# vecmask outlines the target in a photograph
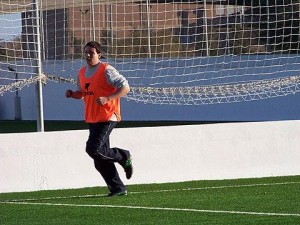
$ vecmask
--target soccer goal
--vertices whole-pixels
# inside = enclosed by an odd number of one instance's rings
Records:
[[[127,96],[128,100],[145,103],[195,105],[227,103],[264,99],[298,93],[300,81],[300,29],[299,0],[258,0],[252,1],[236,0],[116,0],[9,0],[0,2],[0,95],[10,92],[22,91],[22,89],[38,82],[70,82],[75,83],[78,69],[85,64],[82,53],[84,44],[91,40],[99,41],[103,46],[103,60],[113,65],[129,80],[131,91]]]

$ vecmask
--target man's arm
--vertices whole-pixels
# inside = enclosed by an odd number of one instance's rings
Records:
[[[82,92],[80,91],[75,91],[75,92],[71,90],[67,90],[65,94],[66,97],[68,98],[81,99],[82,97]]]
[[[120,98],[124,96],[130,91],[130,87],[126,78],[122,75],[113,67],[109,65],[106,68],[105,73],[107,82],[112,86],[118,89],[117,90],[117,91],[108,96],[100,96],[96,101],[98,105],[103,105],[107,103],[107,102],[115,99]]]
[[[122,87],[117,89],[117,91],[110,95],[105,97],[100,96],[96,101],[98,105],[103,105],[107,103],[107,102],[115,99],[120,98],[126,95],[130,90],[130,88],[128,84],[127,84],[123,86]]]
[[[82,94],[79,81],[79,76],[77,79],[77,89],[76,91],[68,90],[67,90],[65,94],[66,98],[82,99],[83,95],[82,97]]]

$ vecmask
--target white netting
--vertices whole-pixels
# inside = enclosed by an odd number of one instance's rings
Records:
[[[23,0],[9,0],[0,2],[0,94],[21,89],[41,79],[45,82],[51,81],[75,83],[78,69],[85,64],[82,53],[84,44],[93,39],[103,44],[104,59],[114,66],[129,80],[132,90],[127,96],[128,100],[159,104],[192,104],[196,105],[248,101],[282,96],[299,92],[300,64],[299,12],[300,0],[281,0],[276,1],[258,0],[254,1],[228,0],[215,1],[211,0],[194,1],[148,0],[141,1],[127,0],[106,1],[102,0],[45,0],[41,1]],[[37,76],[38,54],[37,39],[40,43],[42,68],[43,76]]]

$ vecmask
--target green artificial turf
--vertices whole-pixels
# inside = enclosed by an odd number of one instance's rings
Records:
[[[29,192],[21,193],[0,193],[0,221],[2,225],[21,224],[48,224],[63,225],[88,224],[138,225],[147,224],[160,225],[227,224],[238,225],[253,224],[257,225],[262,224],[278,225],[289,224],[300,224],[300,176],[292,176],[288,177],[277,177],[250,179],[204,181],[196,181],[176,183],[133,185],[128,186],[128,196],[108,198],[106,195],[107,191],[106,187],[97,187],[67,190]]]

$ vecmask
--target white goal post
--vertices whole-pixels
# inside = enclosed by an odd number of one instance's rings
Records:
[[[98,41],[103,45],[104,61],[111,63],[130,81],[131,91],[127,96],[128,100],[146,103],[194,105],[226,103],[264,99],[298,93],[300,81],[300,39],[299,16],[300,0],[155,0],[42,0],[5,0],[0,2],[0,95],[10,92],[20,91],[29,85],[41,82],[76,82],[77,71],[84,63],[82,48],[87,41],[94,40]]]

